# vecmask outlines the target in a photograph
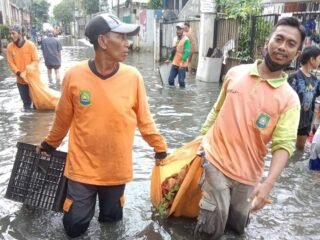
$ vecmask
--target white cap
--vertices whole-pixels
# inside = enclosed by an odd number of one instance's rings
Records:
[[[178,23],[176,24],[176,28],[179,28],[184,29],[185,26],[183,22]]]

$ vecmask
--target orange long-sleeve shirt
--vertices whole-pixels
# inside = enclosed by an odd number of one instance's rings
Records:
[[[56,110],[55,119],[51,130],[45,141],[53,147],[58,147],[70,128],[68,150],[65,172],[67,178],[84,183],[98,185],[116,185],[125,183],[131,180],[133,176],[132,165],[132,152],[135,129],[138,127],[143,138],[153,147],[155,152],[165,152],[167,147],[165,142],[157,130],[149,109],[143,79],[137,69],[121,63],[118,70],[113,76],[103,80],[93,73],[86,61],[70,69],[65,75],[62,87],[62,94]]]
[[[14,43],[9,43],[7,49],[7,58],[10,68],[15,75],[18,71],[23,72],[26,70],[26,66],[36,61],[37,61],[38,63],[39,59],[35,45],[30,41],[26,40],[24,44],[20,47],[19,47]],[[26,83],[21,77],[17,77],[17,82],[22,84],[26,84]]]

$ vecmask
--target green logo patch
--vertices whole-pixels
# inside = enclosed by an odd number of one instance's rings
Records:
[[[91,93],[87,90],[81,90],[80,93],[80,104],[83,105],[87,106],[91,104]]]
[[[261,113],[256,121],[256,125],[257,127],[262,129],[266,128],[268,124],[270,121],[271,117],[268,115],[264,113]]]

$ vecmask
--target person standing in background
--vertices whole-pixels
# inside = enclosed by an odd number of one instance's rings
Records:
[[[187,37],[189,38],[190,42],[190,53],[188,59],[188,71],[189,75],[192,75],[192,58],[196,50],[196,41],[193,30],[191,29],[190,24],[189,22],[185,22],[184,25],[184,30]]]
[[[37,31],[35,26],[32,26],[31,31],[31,39],[35,45],[37,42]]]
[[[9,32],[12,42],[8,44],[7,51],[7,59],[10,67],[12,71],[16,76],[18,89],[22,100],[24,109],[27,110],[31,108],[32,102],[29,91],[29,87],[27,82],[24,79],[26,75],[27,67],[30,64],[39,62],[39,59],[35,44],[31,41],[25,39],[23,35],[23,30],[21,26],[17,25],[10,26]]]
[[[315,100],[320,94],[320,86],[319,81],[315,75],[313,75],[311,71],[318,68],[320,63],[320,48],[316,46],[308,46],[304,48],[300,57],[300,61],[301,67],[295,72],[289,75],[288,81],[292,88],[295,90],[299,97],[301,105],[299,126],[298,129],[297,134],[296,149],[301,152],[305,151],[304,150],[305,144],[310,132],[312,125],[313,115],[313,111],[315,107]]]
[[[176,32],[177,36],[174,38],[173,43],[173,50],[169,56],[169,59],[165,62],[168,63],[172,60],[172,64],[168,80],[168,82],[170,86],[174,86],[175,85],[174,81],[177,75],[178,75],[178,80],[180,88],[185,88],[185,83],[186,71],[188,64],[188,59],[190,52],[190,41],[186,35],[185,37],[184,30],[184,24],[179,22],[176,26]]]
[[[54,69],[55,73],[56,82],[60,82],[60,72],[59,70],[61,66],[61,52],[62,48],[61,44],[54,36],[52,31],[48,31],[47,37],[42,40],[41,47],[43,54],[45,62],[45,64],[47,68],[47,72],[49,80],[50,81],[52,81],[52,69]]]
[[[309,165],[309,169],[311,170],[320,171],[320,128],[318,127],[314,135],[311,146],[310,150]]]

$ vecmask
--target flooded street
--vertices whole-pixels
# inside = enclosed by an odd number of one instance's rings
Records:
[[[54,112],[24,112],[14,77],[8,67],[6,59],[2,59],[0,63],[0,192],[0,239],[13,240],[68,239],[64,232],[61,219],[63,214],[42,210],[30,210],[17,203],[3,197],[7,188],[15,156],[17,142],[24,142],[34,144],[39,144],[47,134],[53,119]],[[290,162],[272,191],[271,196],[274,202],[256,214],[252,215],[246,234],[242,239],[269,239],[273,240],[300,239],[320,239],[320,174],[309,171],[305,157],[302,161]],[[208,83],[200,82],[188,77],[186,81],[186,89],[163,87],[158,72],[157,67],[154,63],[152,53],[133,53],[128,56],[126,63],[136,66],[140,71],[144,78],[152,114],[160,131],[167,141],[170,152],[199,135],[200,128],[217,97],[220,87],[218,83]],[[160,219],[153,214],[149,197],[150,180],[151,170],[153,166],[153,151],[141,137],[140,132],[136,131],[134,150],[134,180],[127,185],[125,193],[126,202],[124,208],[124,219],[116,224],[102,224],[98,223],[96,214],[86,234],[76,239],[87,240],[130,240],[135,239],[146,240],[193,240],[192,232],[196,222],[192,219],[172,218],[165,220]],[[93,56],[93,49],[80,42],[70,38],[60,39],[63,46],[62,55],[62,74],[72,65]],[[41,58],[41,78],[55,89],[60,89],[60,83],[48,82],[45,66]],[[67,151],[66,138],[59,150]],[[270,154],[266,160],[266,175],[270,164]],[[238,239],[230,235],[227,239]]]

